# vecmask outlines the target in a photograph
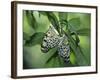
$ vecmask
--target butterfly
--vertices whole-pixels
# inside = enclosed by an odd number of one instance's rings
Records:
[[[65,62],[69,62],[70,54],[70,47],[68,43],[68,39],[66,35],[60,36],[56,29],[52,26],[50,26],[50,28],[48,30],[45,34],[43,38],[43,40],[41,46],[41,51],[45,53],[46,53],[51,49],[55,47],[57,47],[58,54],[63,58]]]

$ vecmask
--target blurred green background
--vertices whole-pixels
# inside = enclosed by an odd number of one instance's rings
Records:
[[[27,10],[23,10],[23,69],[46,68],[67,67],[84,66],[90,66],[91,64],[91,47],[90,43],[91,43],[90,37],[91,24],[90,26],[91,19],[91,15],[88,13],[84,13],[66,12],[55,12],[37,11]],[[75,32],[77,33],[80,41],[79,44],[79,46],[76,46],[75,43],[74,36],[69,35],[71,49],[70,62],[71,63],[65,63],[63,59],[58,55],[56,51],[58,49],[54,48],[52,49],[47,53],[45,53],[41,52],[41,47],[42,39],[45,33],[49,28],[50,24],[53,24],[55,27],[59,22],[61,20],[67,20],[70,25],[71,23],[70,31]]]

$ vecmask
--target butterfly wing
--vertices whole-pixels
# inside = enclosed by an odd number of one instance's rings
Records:
[[[46,33],[43,38],[43,41],[41,45],[41,51],[45,53],[49,51],[51,48],[56,47],[58,48],[58,54],[67,62],[69,62],[70,54],[70,45],[69,47],[67,36],[63,35],[61,38],[55,29],[53,28],[55,27],[50,27]]]
[[[45,53],[47,52],[52,48],[58,45],[59,41],[59,36],[57,32],[54,27],[50,27],[46,33],[43,38],[43,41],[41,45],[41,51]]]
[[[70,58],[70,47],[68,43],[67,37],[65,35],[60,41],[60,43],[58,47],[58,54],[66,61],[64,62],[69,62]]]

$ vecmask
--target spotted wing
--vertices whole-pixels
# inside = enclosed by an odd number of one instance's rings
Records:
[[[60,41],[58,48],[58,53],[65,61],[66,62],[68,63],[70,59],[70,47],[68,43],[67,37],[65,35]]]
[[[43,38],[43,41],[41,47],[42,52],[46,53],[47,52],[52,48],[58,45],[59,41],[59,36],[57,32],[54,27],[50,27],[46,33]]]

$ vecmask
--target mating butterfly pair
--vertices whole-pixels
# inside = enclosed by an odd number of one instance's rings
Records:
[[[45,53],[49,51],[51,49],[55,47],[57,47],[58,54],[67,62],[69,62],[70,54],[70,47],[68,43],[68,40],[66,35],[60,36],[59,35],[59,34],[53,26],[50,26],[49,30],[47,31],[43,38],[43,41],[41,47],[41,51]]]

